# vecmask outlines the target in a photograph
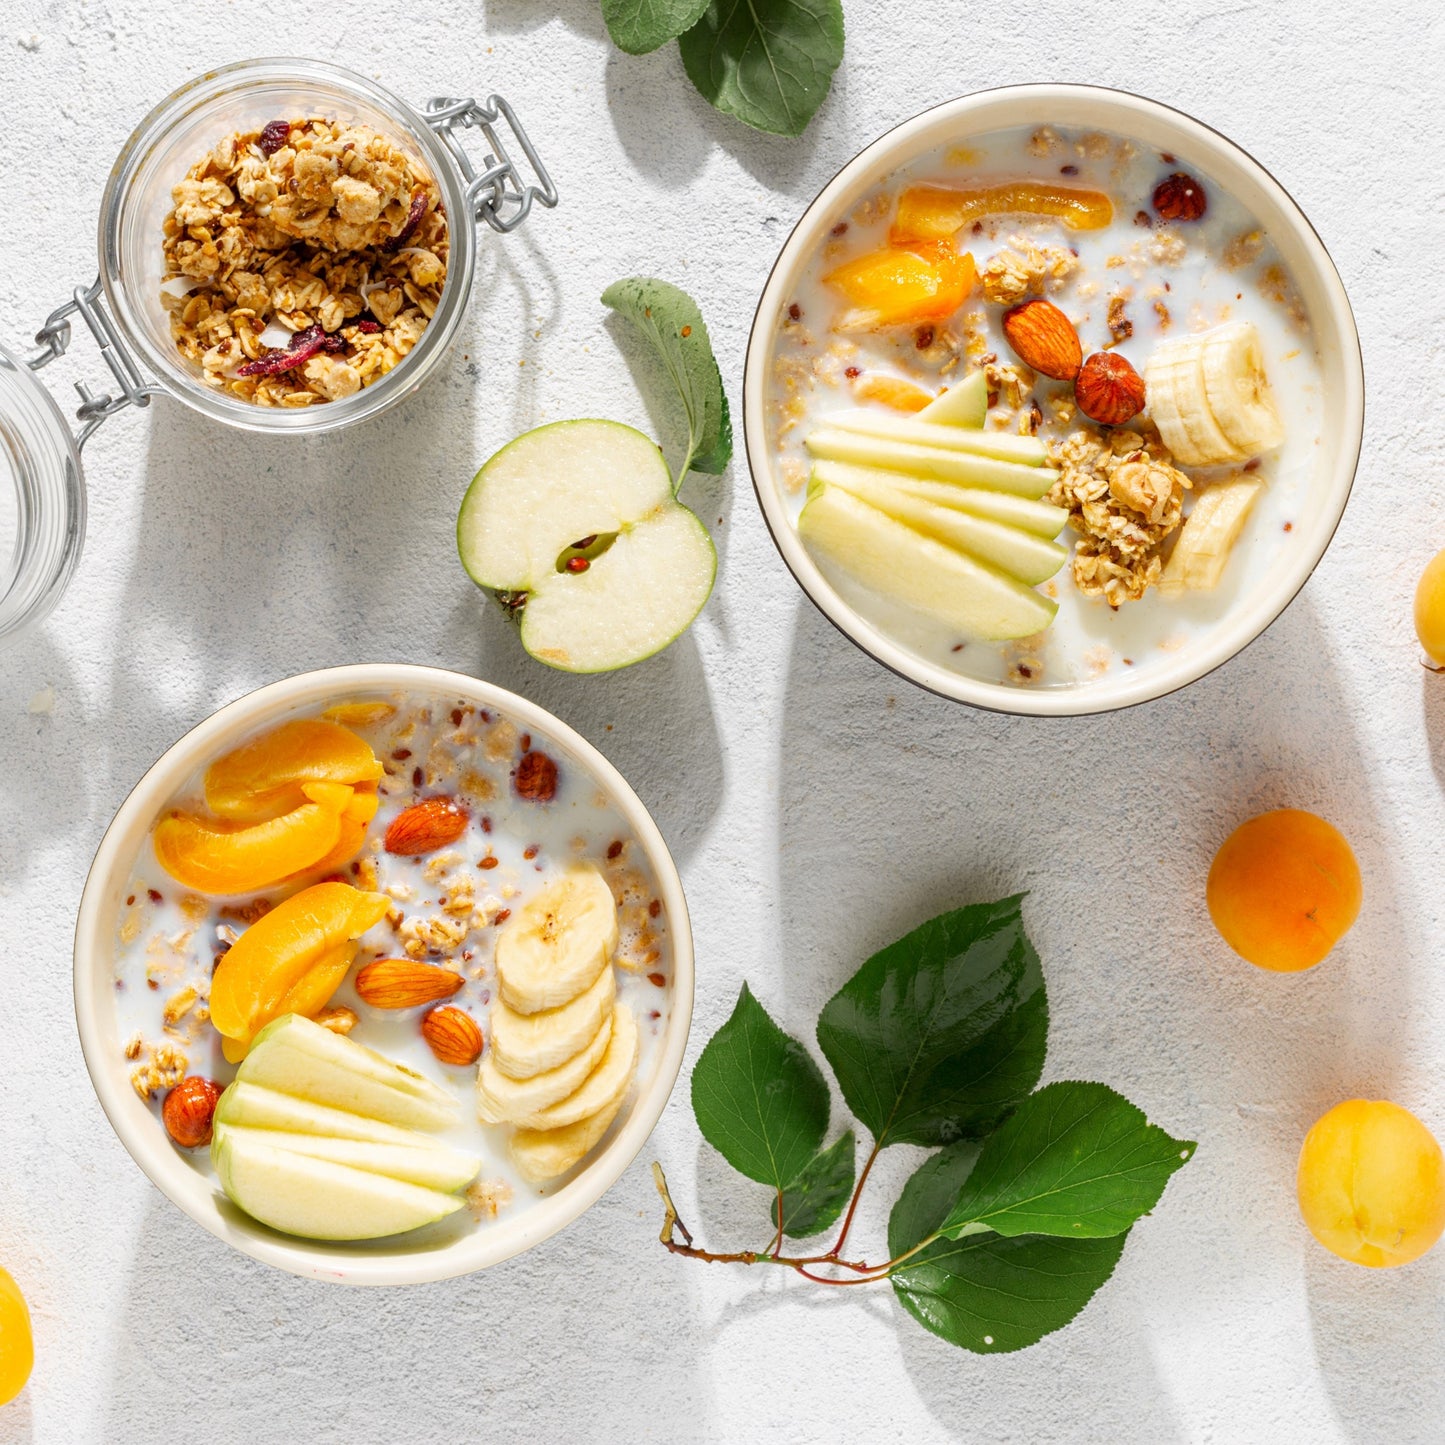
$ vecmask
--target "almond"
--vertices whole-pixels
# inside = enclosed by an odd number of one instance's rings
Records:
[[[1111,426],[1123,425],[1143,410],[1146,397],[1144,381],[1126,358],[1114,352],[1100,352],[1090,355],[1081,368],[1075,382],[1075,400],[1082,413],[1100,424]]]
[[[1082,346],[1074,326],[1062,310],[1047,300],[1031,300],[1008,310],[1003,317],[1003,329],[1009,344],[1022,361],[1035,371],[1056,380],[1071,381],[1078,375],[1082,361]]]
[[[392,821],[385,834],[384,847],[387,852],[395,855],[412,856],[423,854],[455,842],[466,829],[470,814],[451,797],[437,796],[425,799],[405,809]]]
[[[379,959],[362,967],[355,977],[355,990],[363,1002],[373,1007],[385,1009],[410,1008],[449,997],[463,986],[464,980],[460,974],[440,966],[404,958]]]
[[[443,1007],[431,1011],[422,1020],[421,1031],[436,1058],[444,1064],[463,1066],[474,1063],[483,1051],[483,1037],[479,1027],[469,1014],[455,1007]]]

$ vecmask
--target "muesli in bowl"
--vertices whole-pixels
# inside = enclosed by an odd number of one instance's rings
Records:
[[[552,1232],[611,1183],[650,1129],[675,1075],[691,1003],[691,963],[684,904],[661,840],[623,783],[557,722],[495,688],[425,669],[362,667],[280,683],[284,698],[218,731],[218,744],[192,746],[116,818],[87,889],[77,936],[77,1001],[88,1062],[112,1121],[152,1177],[201,1221],[263,1259],[324,1275],[320,1260],[351,1253],[341,1276],[366,1282],[435,1277],[492,1262]],[[438,1256],[399,1275],[389,1261]]]
[[[1191,680],[1243,646],[1287,603],[1319,558],[1344,506],[1358,451],[1361,399],[1357,343],[1338,281],[1312,231],[1265,174],[1211,131],[1148,101],[1075,87],[1033,87],[967,98],[916,118],[860,155],[817,199],[784,250],[761,303],[750,348],[745,409],[750,460],[768,521],[789,565],[829,616],[888,665],[945,694],[1017,712],[1081,712],[1138,702]]]

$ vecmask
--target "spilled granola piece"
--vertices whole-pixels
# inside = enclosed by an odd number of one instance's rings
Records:
[[[1076,431],[1052,451],[1060,475],[1049,495],[1050,502],[1069,511],[1070,524],[1079,535],[1072,562],[1075,585],[1087,596],[1103,596],[1113,608],[1139,598],[1158,581],[1163,569],[1162,546],[1181,524],[1183,492],[1191,487],[1190,479],[1172,465],[1172,455],[1156,436],[1121,430],[1108,436],[1089,431]]]

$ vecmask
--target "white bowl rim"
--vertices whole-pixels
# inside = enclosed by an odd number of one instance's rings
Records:
[[[368,663],[309,671],[263,686],[221,707],[178,739],[140,778],[105,831],[88,874],[77,915],[73,976],[75,1010],[82,1051],[98,1099],[118,1138],[150,1181],[185,1213],[218,1238],[250,1257],[304,1277],[361,1285],[406,1285],[457,1277],[502,1262],[542,1242],[577,1219],[612,1186],[643,1148],[672,1093],[687,1043],[694,997],[694,951],[681,877],[657,825],[622,774],[587,740],[544,708],[489,682],[444,669],[410,664]],[[102,960],[108,971],[114,956],[114,937],[105,936],[106,893],[118,870],[129,866],[128,834],[138,821],[145,829],[177,787],[229,739],[252,729],[264,713],[343,699],[349,694],[412,689],[455,694],[503,712],[510,719],[580,756],[645,851],[668,915],[673,953],[671,1010],[650,1081],[637,1094],[621,1127],[584,1170],[560,1190],[434,1250],[388,1252],[376,1242],[348,1256],[345,1243],[320,1243],[277,1233],[250,1220],[229,1218],[214,1205],[203,1209],[169,1187],[170,1179],[197,1173],[174,1148],[154,1117],[121,1106],[136,1099],[122,1068],[114,1027],[102,1018],[92,977]]]
[[[770,271],[750,328],[743,384],[744,444],[755,492],[772,540],[795,581],[828,621],[861,650],[894,673],[932,693],[988,711],[1027,716],[1085,716],[1118,710],[1165,697],[1223,666],[1265,632],[1298,596],[1331,544],[1351,494],[1363,441],[1365,396],[1363,358],[1353,313],[1337,268],[1311,222],[1283,185],[1252,155],[1222,133],[1178,109],[1123,89],[1083,84],[1042,82],[981,89],[941,102],[898,123],[857,153],[826,183],[795,222]],[[1142,114],[1171,127],[1202,150],[1233,159],[1270,195],[1312,262],[1334,328],[1338,331],[1345,379],[1339,425],[1344,444],[1334,455],[1320,510],[1329,520],[1312,555],[1302,551],[1279,583],[1229,626],[1223,618],[1212,630],[1214,639],[1184,655],[1180,666],[1065,687],[1025,689],[966,677],[913,655],[864,618],[830,584],[803,545],[773,478],[774,459],[765,424],[766,371],[774,319],[802,264],[800,238],[809,219],[828,208],[864,171],[880,175],[889,168],[885,159],[907,150],[918,133],[944,120],[962,119],[1026,96],[1040,106],[1039,124],[1049,123],[1048,104],[1063,99],[1089,99],[1116,110],[1119,120]]]

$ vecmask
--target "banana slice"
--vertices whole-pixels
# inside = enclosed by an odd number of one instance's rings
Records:
[[[1205,388],[1212,417],[1242,457],[1254,456],[1278,447],[1284,438],[1284,429],[1266,373],[1258,331],[1251,322],[1233,322],[1214,328],[1200,337]]]
[[[520,1116],[514,1116],[514,1122],[527,1129],[552,1130],[568,1126],[619,1103],[630,1088],[638,1057],[638,1033],[634,1017],[626,1006],[618,1005],[613,1013],[611,1034],[606,1053],[596,1067],[576,1090],[559,1101]]]
[[[517,1129],[511,1140],[512,1157],[522,1175],[533,1183],[541,1183],[564,1174],[581,1160],[597,1144],[620,1110],[622,1102],[620,1097],[612,1106],[570,1125],[550,1130]]]
[[[591,987],[563,1007],[530,1014],[519,1014],[500,999],[493,1004],[490,1015],[490,1056],[500,1072],[520,1081],[558,1067],[586,1047],[612,1012],[616,994],[615,971],[607,966]]]
[[[607,1054],[616,1016],[607,1018],[583,1050],[558,1067],[524,1080],[513,1079],[499,1071],[489,1052],[483,1059],[478,1071],[476,1096],[478,1119],[487,1124],[518,1123],[571,1096],[583,1085]]]
[[[1199,496],[1183,527],[1173,552],[1157,585],[1165,595],[1189,590],[1214,588],[1220,580],[1232,549],[1264,484],[1254,476],[1242,475],[1212,484]]]
[[[1151,355],[1144,370],[1149,413],[1176,462],[1188,466],[1213,466],[1242,459],[1249,454],[1240,452],[1215,419],[1210,406],[1203,367],[1204,336],[1186,336],[1161,344]]]
[[[597,867],[577,864],[517,911],[500,933],[496,946],[496,961],[501,997],[517,1013],[529,1014],[564,1006],[591,987],[608,964],[618,941],[617,909],[609,886]]]

